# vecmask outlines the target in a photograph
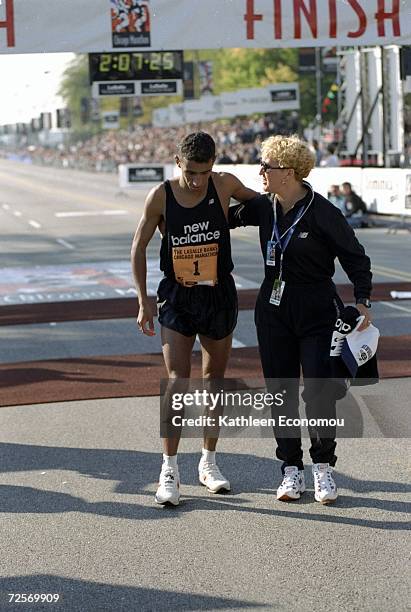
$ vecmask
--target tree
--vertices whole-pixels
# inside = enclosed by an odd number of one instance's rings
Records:
[[[65,102],[71,113],[72,125],[72,129],[74,133],[85,136],[96,132],[97,128],[91,124],[84,125],[81,120],[81,102],[82,98],[91,98],[89,78],[88,56],[84,54],[80,54],[75,57],[66,69],[60,86],[59,93]]]
[[[289,82],[297,80],[297,55],[293,49],[225,49],[216,53],[214,59],[214,76],[216,93],[252,87],[262,87],[269,84],[279,82]]]

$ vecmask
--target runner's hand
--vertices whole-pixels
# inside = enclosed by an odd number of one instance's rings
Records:
[[[140,331],[145,335],[152,336],[156,335],[154,329],[153,315],[151,308],[148,304],[142,304],[139,309],[137,320],[137,324]]]

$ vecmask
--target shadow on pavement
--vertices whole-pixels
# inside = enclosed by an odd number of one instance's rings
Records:
[[[269,608],[263,604],[221,597],[217,597],[163,590],[101,583],[65,578],[58,576],[37,574],[29,576],[17,576],[0,579],[0,610],[16,609],[47,610],[53,609],[84,612],[91,611],[146,611],[213,610],[224,609]],[[10,593],[41,594],[58,594],[60,600],[56,603],[9,603]]]
[[[21,385],[25,385],[37,383],[42,383],[50,381],[65,381],[102,384],[107,383],[121,383],[120,379],[90,377],[81,372],[68,372],[64,370],[40,367],[14,368],[11,367],[3,370],[2,374],[3,382],[0,381],[0,386],[7,389]]]
[[[219,453],[219,464],[223,472],[229,476],[235,493],[227,495],[212,495],[199,485],[197,478],[198,453],[181,453],[179,463],[182,482],[182,502],[178,508],[169,509],[157,506],[153,503],[153,495],[160,467],[160,457],[158,453],[104,449],[87,449],[35,446],[19,444],[0,443],[0,465],[3,473],[57,470],[63,470],[94,479],[111,481],[107,491],[107,498],[114,494],[146,496],[144,503],[109,501],[90,502],[83,498],[72,494],[76,481],[67,476],[71,492],[46,490],[33,487],[6,484],[0,485],[0,513],[49,513],[76,512],[136,520],[155,520],[167,518],[176,518],[187,512],[200,511],[235,511],[333,523],[337,523],[381,529],[407,530],[407,523],[399,521],[364,519],[346,515],[334,514],[332,509],[373,508],[387,512],[409,512],[411,505],[401,501],[359,496],[359,493],[405,493],[411,491],[411,487],[399,482],[358,480],[338,472],[337,478],[340,494],[337,504],[331,507],[324,507],[314,502],[312,492],[308,490],[299,503],[280,504],[275,500],[274,491],[280,478],[279,462],[272,459],[243,454]],[[269,508],[256,507],[251,495],[259,494],[258,503],[262,503],[260,495],[266,495]],[[189,490],[184,494],[184,486],[198,486],[199,495],[192,496]],[[306,468],[307,484],[312,489],[310,470]],[[344,494],[344,489],[355,492],[353,496]],[[38,482],[38,474],[33,477]]]

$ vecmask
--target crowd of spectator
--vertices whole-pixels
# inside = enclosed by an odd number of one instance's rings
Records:
[[[299,129],[298,114],[293,112],[267,115],[258,119],[235,119],[229,122],[215,122],[204,124],[187,125],[182,127],[164,128],[136,125],[130,130],[111,130],[100,133],[86,140],[70,144],[60,144],[54,147],[32,144],[13,148],[12,153],[34,163],[70,168],[80,168],[97,171],[116,171],[118,165],[125,163],[173,163],[177,143],[190,131],[202,129],[212,135],[217,144],[217,161],[221,163],[246,164],[258,163],[261,140],[272,134],[286,134],[297,133]],[[0,156],[10,154],[10,150],[0,147]]]

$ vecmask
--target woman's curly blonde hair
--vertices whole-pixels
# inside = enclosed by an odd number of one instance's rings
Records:
[[[315,154],[310,149],[307,143],[301,140],[295,135],[291,136],[272,136],[262,142],[261,149],[262,156],[270,159],[278,161],[280,166],[286,167],[294,169],[295,177],[297,180],[301,180],[308,176],[310,172],[315,165]]]

